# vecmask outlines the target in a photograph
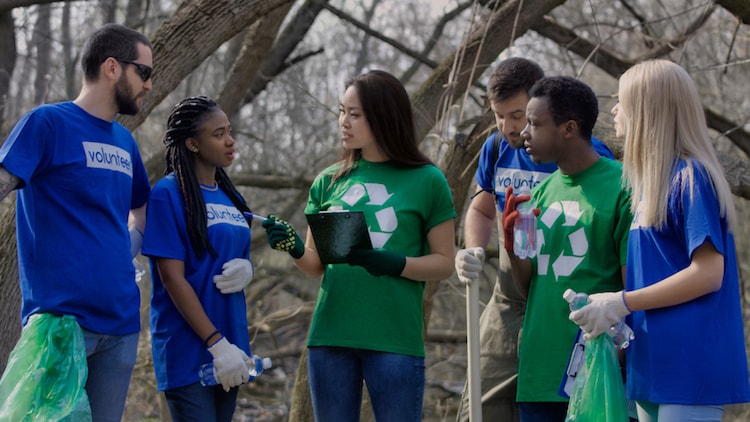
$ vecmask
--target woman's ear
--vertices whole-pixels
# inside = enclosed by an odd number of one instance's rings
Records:
[[[192,137],[186,139],[185,143],[188,150],[194,153],[198,153],[198,144],[196,139]]]

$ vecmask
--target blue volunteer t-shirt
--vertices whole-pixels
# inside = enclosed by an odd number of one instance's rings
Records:
[[[152,340],[152,352],[159,392],[199,382],[198,369],[200,365],[212,362],[212,358],[201,338],[190,327],[176,308],[165,288],[153,258],[164,258],[184,261],[185,277],[196,293],[208,317],[229,342],[234,344],[250,356],[250,349],[244,292],[223,295],[213,282],[213,277],[222,273],[222,265],[233,258],[248,259],[251,241],[251,233],[246,219],[232,203],[225,193],[219,189],[213,191],[201,190],[207,209],[208,239],[216,253],[215,258],[207,251],[200,259],[196,256],[190,243],[183,208],[183,202],[176,179],[173,173],[160,180],[154,187],[147,210],[147,220],[142,250],[142,254],[150,258],[152,280],[153,284],[150,321]]]
[[[654,284],[688,267],[695,249],[709,241],[724,258],[724,272],[720,290],[679,305],[645,311],[635,311],[626,321],[634,329],[635,339],[627,350],[627,389],[629,398],[653,402],[698,405],[720,405],[750,401],[750,386],[745,345],[739,281],[734,238],[728,230],[726,219],[720,216],[719,203],[710,180],[701,164],[694,160],[694,185],[692,193],[684,176],[686,161],[680,160],[674,173],[669,194],[667,222],[663,228],[641,227],[637,210],[630,228],[627,259],[627,290],[637,290]]]
[[[22,298],[22,323],[26,323],[30,315],[43,312],[75,316],[79,324],[87,330],[108,335],[122,335],[138,332],[140,328],[139,316],[140,296],[134,277],[127,223],[129,211],[146,203],[150,189],[147,176],[137,145],[130,132],[120,124],[100,119],[88,113],[72,102],[40,105],[22,118],[0,149],[0,163],[12,174],[22,179],[18,188],[16,219],[20,283]]]
[[[501,213],[504,208],[506,188],[511,185],[515,193],[525,188],[529,191],[546,178],[557,169],[556,163],[549,163],[535,164],[523,148],[512,148],[503,136],[500,140],[497,161],[492,156],[493,145],[497,136],[501,136],[497,130],[485,141],[481,151],[475,178],[479,186],[486,191],[495,193],[497,200],[497,208]],[[613,154],[605,144],[593,137],[591,143],[600,155],[614,160]]]

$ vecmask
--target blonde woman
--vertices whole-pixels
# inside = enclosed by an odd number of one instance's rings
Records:
[[[627,389],[629,398],[637,401],[639,421],[721,421],[724,405],[750,401],[750,393],[733,230],[738,224],[730,190],[710,140],[699,95],[693,81],[683,67],[665,60],[654,60],[638,64],[627,71],[619,81],[619,103],[612,109],[617,136],[625,139],[623,177],[632,189],[634,218],[629,235],[626,286],[625,291],[590,295],[591,304],[569,315],[593,339],[625,315],[635,332],[635,340],[627,350]]]

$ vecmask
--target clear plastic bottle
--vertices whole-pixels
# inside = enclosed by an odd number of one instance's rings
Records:
[[[620,321],[609,328],[607,332],[612,339],[614,344],[617,349],[624,349],[628,347],[630,343],[634,338],[634,332],[625,322],[623,318]],[[571,289],[568,289],[564,292],[563,297],[569,304],[570,310],[573,311],[579,309],[588,304],[588,295],[585,293],[577,293]]]
[[[535,257],[537,253],[536,218],[533,211],[536,206],[535,200],[531,197],[528,201],[518,204],[517,208],[519,214],[514,223],[514,253],[521,259],[531,258]],[[519,190],[518,195],[530,195],[530,190],[526,189]]]
[[[270,368],[272,365],[271,359],[267,357],[263,358],[253,354],[249,367],[249,377],[248,381],[252,381],[265,370]],[[199,367],[199,377],[202,386],[212,386],[219,383],[214,374],[214,367],[213,363],[207,363]]]

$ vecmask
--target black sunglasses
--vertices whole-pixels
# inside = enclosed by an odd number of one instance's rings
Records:
[[[145,82],[151,78],[153,70],[152,67],[139,63],[131,61],[119,59],[115,59],[120,62],[134,65],[137,69],[137,71],[141,79]]]

